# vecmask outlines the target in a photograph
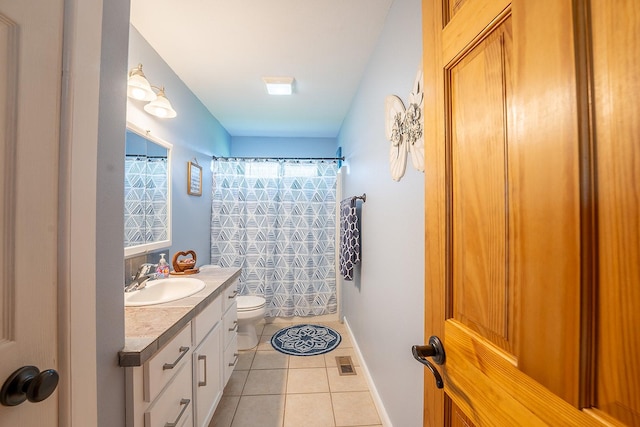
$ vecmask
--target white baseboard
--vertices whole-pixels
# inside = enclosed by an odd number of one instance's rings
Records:
[[[356,354],[360,361],[361,366],[360,367],[366,379],[370,392],[383,426],[386,427],[393,427],[373,380],[368,369],[365,358],[363,357],[356,340],[350,328],[347,318],[345,316],[343,319],[353,345]]]
[[[338,314],[334,313],[335,314],[320,315],[316,316],[302,317],[264,317],[264,323],[267,324],[279,323],[283,324],[292,323],[303,323],[326,322],[335,322],[339,321]]]

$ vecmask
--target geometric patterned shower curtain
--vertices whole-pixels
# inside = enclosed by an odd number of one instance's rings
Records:
[[[337,309],[335,260],[336,216],[336,188],[337,166],[335,162],[274,160],[216,159],[213,163],[213,192],[211,234],[211,263],[225,267],[241,267],[239,294],[264,296],[267,303],[266,317],[314,316],[335,313]]]

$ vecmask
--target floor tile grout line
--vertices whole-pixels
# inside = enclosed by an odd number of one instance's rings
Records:
[[[230,426],[232,426],[238,410],[240,406],[240,401],[242,397],[243,396],[239,396],[238,399],[238,401],[233,412],[233,416],[231,418],[231,422]]]
[[[331,390],[331,384],[329,378],[329,367],[325,367],[325,373],[327,381],[329,391],[329,395],[334,426],[338,425],[337,424],[336,416],[335,411],[333,400],[333,394]],[[326,358],[325,360],[325,365],[326,363]]]

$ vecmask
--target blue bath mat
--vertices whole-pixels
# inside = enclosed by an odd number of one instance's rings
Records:
[[[282,353],[290,355],[301,356],[308,356],[324,354],[333,350],[341,343],[341,336],[337,331],[325,326],[306,324],[284,328],[278,331],[272,336],[271,341],[273,348]]]

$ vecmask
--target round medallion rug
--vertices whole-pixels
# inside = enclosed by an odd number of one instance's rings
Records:
[[[284,328],[278,331],[272,336],[271,341],[273,348],[282,353],[290,355],[301,356],[308,356],[324,354],[331,351],[337,347],[341,341],[341,336],[337,331],[325,326],[306,324],[302,324]]]

